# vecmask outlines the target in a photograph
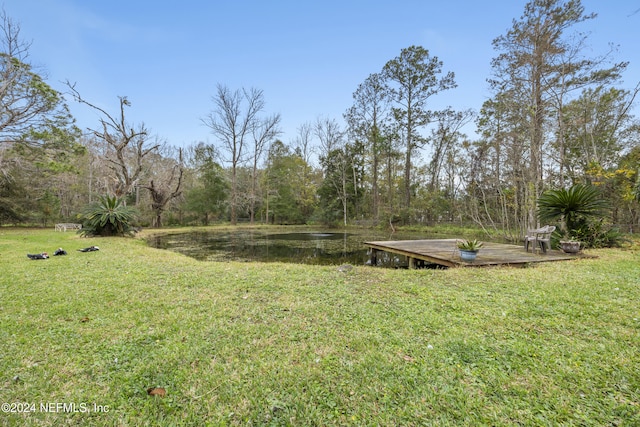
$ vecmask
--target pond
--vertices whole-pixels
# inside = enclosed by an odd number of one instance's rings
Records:
[[[407,240],[434,238],[445,238],[450,236],[431,236],[424,233],[394,233],[372,230],[329,231],[316,229],[302,230],[298,228],[290,232],[284,232],[281,228],[274,230],[240,228],[235,230],[192,231],[181,233],[162,234],[150,236],[147,241],[150,246],[178,252],[202,261],[236,261],[285,262],[318,265],[339,265],[343,264],[364,265],[370,260],[364,241]],[[406,267],[406,258],[387,254],[378,260],[378,264],[393,267]]]

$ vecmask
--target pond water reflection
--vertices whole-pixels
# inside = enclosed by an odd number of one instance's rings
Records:
[[[433,237],[422,233],[412,233],[392,234],[373,230],[340,232],[318,230],[283,232],[280,228],[277,232],[260,229],[239,229],[231,231],[226,230],[196,231],[155,235],[147,239],[149,246],[175,251],[203,261],[236,261],[287,262],[320,265],[338,265],[348,263],[355,265],[364,265],[370,260],[363,242],[381,240],[402,240],[423,239]],[[402,266],[406,261],[401,257],[390,256],[381,261],[390,266]]]

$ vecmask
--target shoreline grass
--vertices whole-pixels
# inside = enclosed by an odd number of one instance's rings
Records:
[[[431,270],[394,270],[357,266],[346,274],[332,267],[274,263],[205,263],[168,251],[149,248],[140,239],[88,238],[46,230],[0,229],[0,403],[36,405],[33,412],[0,413],[1,426],[278,425],[320,426],[343,425],[419,426],[424,425],[594,425],[640,425],[640,251],[636,248],[592,251],[598,258],[536,265],[525,269],[506,268]],[[37,261],[28,260],[25,253],[52,251],[62,246],[70,255]],[[80,253],[76,249],[98,244],[100,252]],[[164,388],[166,397],[150,396],[148,388]],[[47,403],[67,404],[59,410],[46,413]]]

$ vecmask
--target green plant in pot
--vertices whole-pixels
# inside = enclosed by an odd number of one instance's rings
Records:
[[[577,253],[581,250],[582,243],[579,239],[571,233],[565,231],[562,235],[559,241],[558,240],[558,245],[563,252],[568,253]]]
[[[465,239],[467,240],[460,240],[457,242],[457,246],[460,251],[460,256],[463,261],[470,262],[474,261],[476,259],[478,251],[483,247],[484,243],[475,239],[473,240]]]

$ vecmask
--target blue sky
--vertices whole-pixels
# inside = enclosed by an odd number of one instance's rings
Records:
[[[133,106],[127,110],[127,119],[133,123],[143,122],[152,132],[172,145],[183,146],[199,141],[216,142],[201,120],[215,107],[212,101],[218,83],[235,89],[255,87],[264,91],[266,103],[265,115],[281,113],[284,142],[292,142],[301,123],[313,122],[319,117],[334,118],[342,123],[342,115],[352,102],[352,94],[359,84],[410,45],[421,45],[444,62],[444,71],[454,71],[458,87],[434,97],[433,108],[449,105],[456,109],[479,108],[490,95],[486,81],[490,74],[490,60],[497,55],[491,44],[493,39],[505,33],[523,12],[526,0],[458,0],[438,1],[420,0],[228,1],[185,0],[177,1],[4,0],[3,6],[7,15],[20,25],[22,38],[31,42],[30,61],[46,70],[47,80],[57,90],[64,90],[63,80],[73,81],[84,98],[114,114],[118,112],[118,96],[127,96]],[[605,52],[609,42],[620,46],[615,59],[630,61],[622,86],[631,89],[640,81],[640,56],[638,50],[640,35],[640,0],[582,0],[586,10],[599,16],[578,28],[589,33],[593,56]],[[81,128],[98,128],[97,113],[69,99],[69,104]]]

